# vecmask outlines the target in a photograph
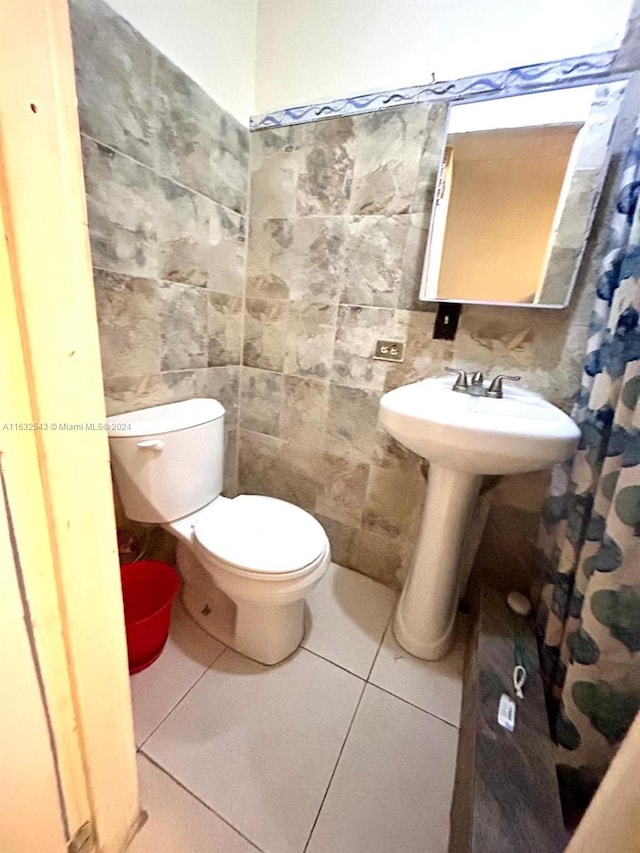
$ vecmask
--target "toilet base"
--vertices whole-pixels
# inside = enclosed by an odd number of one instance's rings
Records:
[[[218,589],[216,596],[203,597],[199,591],[191,588],[185,583],[182,589],[181,600],[189,616],[208,634],[242,655],[265,665],[274,665],[288,657],[299,647],[304,635],[304,599],[291,604],[272,607],[257,607],[247,602],[240,609]]]
[[[186,611],[195,622],[207,633],[241,654],[263,664],[274,665],[292,654],[301,643],[304,635],[304,596],[289,601],[290,596],[278,596],[272,601],[265,603],[253,600],[234,601],[215,584],[211,573],[197,558],[184,543],[179,541],[177,551],[177,567],[183,579],[181,598]],[[324,573],[323,569],[317,575],[318,581]],[[316,583],[310,582],[309,589]]]

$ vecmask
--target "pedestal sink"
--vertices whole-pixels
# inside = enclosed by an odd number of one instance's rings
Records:
[[[461,568],[465,538],[483,476],[523,473],[543,469],[570,457],[574,452],[579,434],[578,427],[567,415],[535,392],[505,385],[502,399],[453,392],[453,379],[448,376],[428,379],[397,388],[383,395],[380,402],[380,419],[383,426],[398,442],[429,461],[427,495],[420,531],[409,574],[401,595],[393,625],[396,639],[409,653],[433,661],[445,655],[451,646],[458,600],[465,582]]]

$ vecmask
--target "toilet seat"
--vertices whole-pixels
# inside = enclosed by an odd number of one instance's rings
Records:
[[[287,502],[265,496],[243,495],[231,500],[216,500],[199,515],[193,527],[194,540],[207,555],[214,559],[219,567],[234,574],[268,581],[301,576],[311,572],[326,554],[328,543],[325,531],[311,514]]]

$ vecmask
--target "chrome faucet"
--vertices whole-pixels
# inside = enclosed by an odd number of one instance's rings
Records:
[[[466,371],[460,369],[445,367],[446,372],[456,373],[457,377],[452,389],[454,391],[464,393],[468,393],[469,384],[468,383],[468,377]]]
[[[500,399],[503,397],[503,380],[507,379],[512,381],[516,381],[520,380],[520,376],[499,375],[493,378],[489,386],[484,387],[484,376],[479,370],[472,373],[470,381],[467,372],[461,369],[446,367],[445,371],[457,374],[452,390],[460,393],[464,393],[473,396],[479,396]]]

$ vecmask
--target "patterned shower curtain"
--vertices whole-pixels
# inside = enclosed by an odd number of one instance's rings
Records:
[[[545,577],[538,614],[538,630],[553,733],[557,746],[557,766],[565,813],[584,809],[640,706],[640,202],[640,123],[626,160],[599,280],[580,392],[572,414],[581,429],[580,447],[571,463],[554,470],[550,495],[543,511],[540,545]]]

